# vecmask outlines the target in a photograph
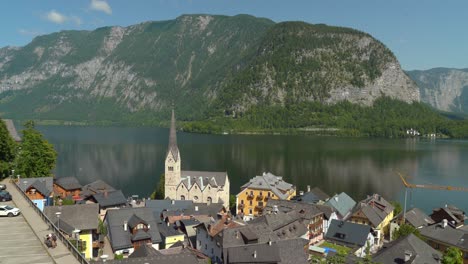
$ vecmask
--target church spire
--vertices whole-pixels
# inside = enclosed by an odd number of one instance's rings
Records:
[[[175,116],[174,111],[172,108],[171,124],[170,126],[169,139],[168,154],[171,153],[175,161],[177,161],[179,152],[177,144],[176,127],[175,120]]]

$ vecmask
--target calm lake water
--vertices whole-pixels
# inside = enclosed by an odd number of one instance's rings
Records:
[[[349,194],[356,200],[362,199],[375,192],[383,195],[389,199],[403,201],[404,188],[395,171],[402,171],[408,175],[408,181],[412,183],[460,186],[468,186],[468,141],[457,140],[391,139],[364,139],[308,136],[230,135],[213,135],[178,133],[178,143],[181,154],[183,170],[227,171],[231,182],[231,194],[237,194],[241,185],[253,177],[267,171],[283,176],[285,180],[294,183],[300,190],[304,190],[307,185],[318,186],[331,195],[343,191]],[[122,190],[127,195],[137,194],[141,196],[149,196],[164,170],[164,162],[168,141],[168,129],[154,128],[75,127],[67,126],[39,126],[38,128],[55,147],[58,152],[58,161],[55,173],[58,177],[75,176],[84,184],[101,179]],[[468,192],[442,191],[415,189],[408,195],[408,206],[417,206],[429,213],[432,207],[453,204],[465,210],[468,209]]]

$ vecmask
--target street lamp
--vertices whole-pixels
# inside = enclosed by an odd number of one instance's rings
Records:
[[[14,171],[16,170],[12,169],[11,171],[10,182],[14,181],[12,180],[14,176]]]
[[[79,238],[79,234],[81,231],[82,230],[76,229],[71,232],[74,234],[76,241],[77,248],[78,252],[80,252],[81,255],[81,251],[79,249],[80,243],[78,242],[80,242]]]
[[[60,218],[61,212],[56,212],[55,214],[57,218],[58,222],[58,227],[57,225],[58,231],[59,233],[60,231]]]

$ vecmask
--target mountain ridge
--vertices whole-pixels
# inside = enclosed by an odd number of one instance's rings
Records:
[[[102,27],[92,31],[63,31],[37,37],[24,47],[0,49],[0,111],[3,116],[20,119],[45,119],[94,122],[99,121],[154,123],[166,119],[173,103],[181,120],[202,120],[214,115],[226,115],[241,114],[258,105],[278,105],[282,106],[304,102],[318,101],[327,104],[333,104],[345,100],[363,105],[370,105],[383,95],[408,102],[419,101],[419,90],[402,70],[395,56],[385,45],[368,34],[354,29],[299,22],[286,22],[276,23],[272,20],[245,15],[225,16],[199,14],[180,16],[173,20],[151,21],[125,27],[116,26]]]

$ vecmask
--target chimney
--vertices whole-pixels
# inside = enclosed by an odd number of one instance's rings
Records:
[[[277,205],[273,205],[273,211],[276,215],[277,214],[279,210],[278,211],[278,206]]]
[[[412,256],[412,252],[408,250],[405,250],[404,253],[404,259],[405,263],[409,261],[410,260]]]
[[[307,192],[310,192],[311,190],[311,186],[309,185],[307,185]]]
[[[257,257],[257,251],[255,250],[253,254],[253,258],[256,259]]]
[[[339,197],[337,196],[335,196],[334,199],[337,203],[339,201]]]
[[[104,197],[107,198],[108,196],[107,188],[104,192]]]
[[[448,222],[448,220],[447,219],[443,219],[442,222],[442,227],[445,228],[447,226]]]
[[[148,224],[147,228],[150,229],[150,224]]]
[[[236,239],[239,239],[239,231],[236,230],[235,233]]]
[[[195,206],[195,211],[198,212],[198,206]]]
[[[174,205],[175,204],[175,200],[171,200],[171,204]]]
[[[168,220],[167,224],[168,228],[170,226],[170,222]]]
[[[270,239],[268,242],[269,247],[270,246],[272,245],[272,241]]]
[[[299,194],[301,196],[305,195],[304,194],[304,191],[300,191]]]
[[[124,231],[126,231],[128,230],[128,222],[126,221],[124,221],[124,227],[123,225]]]

